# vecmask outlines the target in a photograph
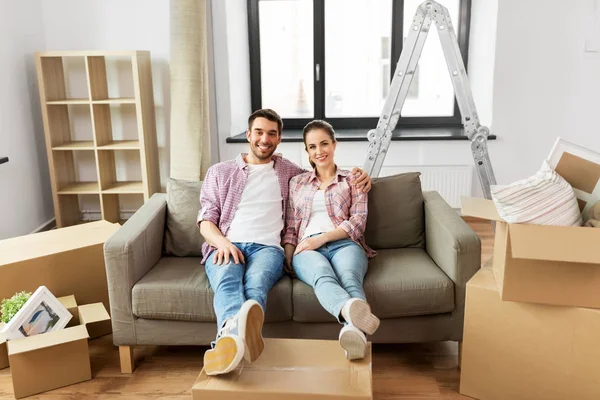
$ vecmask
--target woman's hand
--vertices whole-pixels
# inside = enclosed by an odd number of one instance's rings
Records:
[[[355,184],[358,189],[363,191],[364,193],[368,193],[371,189],[372,181],[370,176],[363,170],[356,167],[352,169],[352,173],[356,179]]]
[[[324,245],[327,241],[325,237],[325,233],[317,236],[313,236],[306,239],[299,243],[295,250],[294,255],[306,250],[315,250]]]

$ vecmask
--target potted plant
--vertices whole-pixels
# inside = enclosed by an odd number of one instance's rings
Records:
[[[1,303],[0,316],[1,314],[0,320],[6,324],[8,324],[10,321],[25,304],[29,299],[33,293],[22,291],[17,293],[8,299],[3,299]]]

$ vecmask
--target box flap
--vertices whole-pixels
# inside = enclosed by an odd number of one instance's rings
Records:
[[[59,300],[66,309],[72,309],[77,307],[77,303],[74,295],[70,295],[68,296],[58,297],[57,300]]]
[[[82,325],[72,327],[37,335],[21,339],[13,340],[8,341],[8,350],[9,356],[49,347],[82,339],[88,339],[88,333],[86,327]]]
[[[598,251],[600,242],[600,229],[588,227],[573,227],[518,224],[510,224],[509,229],[512,257],[525,259],[550,260],[568,262],[600,264],[600,251]]]
[[[503,221],[499,215],[497,211],[496,207],[492,200],[481,198],[469,197],[465,196],[461,196],[461,201],[462,215],[480,218],[490,220]]]
[[[481,288],[483,289],[496,291],[497,289],[494,276],[493,269],[491,266],[493,261],[490,259],[467,283],[467,287]]]
[[[111,235],[119,229],[119,224],[103,220],[34,234],[26,235],[9,239],[0,240],[0,265],[9,264],[29,259],[33,259],[53,254],[104,243]]]
[[[110,320],[110,317],[106,309],[102,303],[94,303],[92,304],[83,305],[78,307],[81,324],[89,324],[97,322],[102,321]]]

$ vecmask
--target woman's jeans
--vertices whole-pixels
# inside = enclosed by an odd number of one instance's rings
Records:
[[[245,264],[236,264],[231,256],[229,264],[224,262],[220,265],[213,263],[214,250],[209,256],[205,264],[206,273],[208,277],[210,285],[214,292],[214,308],[217,319],[217,329],[220,330],[226,320],[234,316],[246,300],[256,300],[262,307],[265,312],[268,292],[278,280],[284,276],[283,264],[285,258],[283,250],[277,247],[247,242],[235,242],[234,245],[243,253]]]
[[[293,256],[292,265],[298,279],[313,287],[320,304],[331,314],[341,322],[340,317],[341,310],[345,303],[352,298],[366,299],[363,287],[363,282],[368,266],[368,260],[363,249],[350,239],[343,239],[330,242],[315,250],[304,251]]]

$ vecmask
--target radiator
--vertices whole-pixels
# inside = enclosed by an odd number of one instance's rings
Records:
[[[422,190],[426,191],[431,190],[439,192],[440,194],[451,207],[457,209],[461,209],[461,204],[460,200],[461,196],[472,196],[472,190],[473,168],[469,165],[437,165],[435,166],[383,166],[380,172],[379,176],[387,176],[400,173],[417,171],[421,173]]]

